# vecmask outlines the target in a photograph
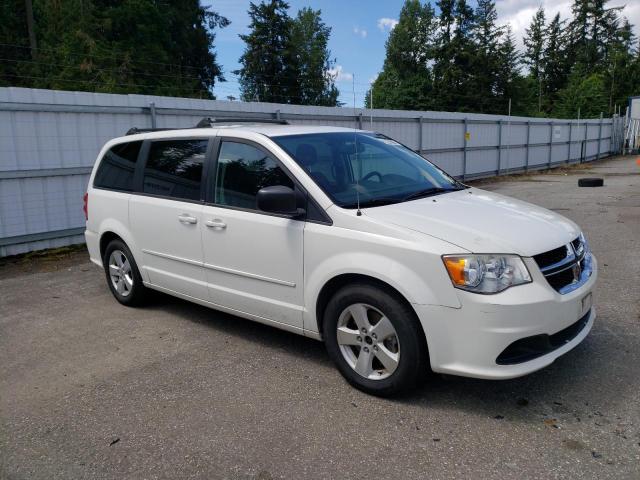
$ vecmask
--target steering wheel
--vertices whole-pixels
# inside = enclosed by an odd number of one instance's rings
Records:
[[[379,182],[383,182],[382,174],[377,171],[371,171],[362,178],[362,182],[363,181],[367,180],[374,176],[376,176],[379,178]]]

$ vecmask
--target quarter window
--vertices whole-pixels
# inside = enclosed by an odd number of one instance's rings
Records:
[[[294,185],[293,181],[288,177],[271,156],[262,150],[247,144],[227,141],[223,141],[221,145],[217,165],[215,195],[215,203],[219,204],[251,209],[257,209],[256,200],[256,194],[260,189],[268,186],[283,185],[293,189]]]
[[[152,194],[191,200],[199,200],[203,167],[208,141],[200,139],[194,140],[183,140],[157,141],[152,143],[150,149],[144,172],[143,191]]]
[[[116,145],[110,148],[103,157],[95,176],[94,183],[94,187],[125,191],[132,191],[135,167],[142,143],[141,141],[136,141]]]

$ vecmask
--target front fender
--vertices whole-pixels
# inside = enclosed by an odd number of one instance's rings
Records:
[[[461,305],[443,265],[440,255],[426,253],[410,246],[407,242],[387,241],[381,236],[369,236],[361,233],[356,237],[350,238],[343,236],[335,243],[322,236],[306,230],[305,235],[305,290],[304,294],[306,309],[304,315],[304,330],[315,333],[319,331],[316,310],[319,295],[325,285],[335,277],[345,274],[358,274],[374,278],[387,284],[402,294],[407,301],[413,304],[446,306],[459,309]],[[331,245],[336,244],[336,251],[330,253]]]

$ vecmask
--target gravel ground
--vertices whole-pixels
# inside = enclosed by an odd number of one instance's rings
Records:
[[[495,381],[436,377],[412,395],[390,401],[367,396],[348,386],[331,364],[321,343],[164,296],[145,309],[125,309],[110,296],[101,270],[89,263],[85,252],[63,251],[53,256],[3,260],[0,271],[0,477],[13,479],[128,478],[230,478],[234,479],[309,478],[541,478],[640,478],[640,232],[640,168],[633,157],[618,158],[583,167],[481,182],[477,185],[550,208],[577,221],[584,229],[602,268],[594,303],[599,314],[592,334],[578,347],[545,370],[517,380]],[[577,188],[578,177],[604,176],[605,188]]]

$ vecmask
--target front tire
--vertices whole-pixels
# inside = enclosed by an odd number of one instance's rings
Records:
[[[325,311],[323,327],[326,345],[329,355],[347,381],[355,387],[367,393],[379,396],[391,396],[414,388],[420,384],[428,372],[428,354],[424,333],[414,312],[408,304],[387,290],[371,284],[362,283],[347,286],[337,292],[329,302]]]
[[[128,306],[137,306],[143,304],[148,297],[149,290],[144,286],[139,270],[131,252],[125,243],[119,239],[113,239],[107,246],[104,253],[103,264],[108,285],[116,300],[122,304]]]

